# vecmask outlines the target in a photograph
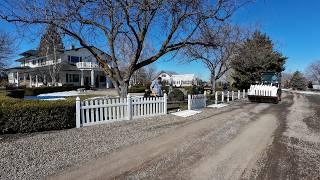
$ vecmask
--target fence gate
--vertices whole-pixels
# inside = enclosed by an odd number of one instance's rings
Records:
[[[113,98],[99,98],[94,100],[90,99],[82,101],[81,102],[79,97],[76,98],[76,127],[87,126],[105,123],[116,121],[125,120],[131,120],[134,118],[154,116],[160,115],[167,114],[167,96],[165,93],[163,97],[155,97],[151,98],[137,97],[131,97],[129,94],[127,98],[119,98],[121,97]]]
[[[196,95],[188,95],[188,110],[196,109],[200,109],[206,107],[206,95],[204,94],[200,94]]]

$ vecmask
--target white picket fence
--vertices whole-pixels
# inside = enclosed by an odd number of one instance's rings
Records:
[[[113,98],[106,98],[90,99],[81,101],[79,97],[76,98],[76,127],[78,128],[83,126],[87,126],[106,123],[111,122],[123,120],[131,120],[134,118],[154,116],[160,115],[167,114],[167,96],[165,93],[163,97],[153,97],[149,98],[139,97],[131,97],[129,94],[127,98],[119,98],[121,97]]]
[[[215,104],[227,102],[229,102],[230,100],[231,97],[231,101],[235,101],[233,100],[244,98],[246,97],[246,91],[244,90],[242,90],[242,95],[241,97],[241,92],[239,89],[237,92],[231,91],[232,92],[228,91],[227,92],[221,91],[223,92],[216,91],[215,94]],[[221,93],[221,99],[219,100],[218,98]]]
[[[244,89],[242,92],[242,96],[240,90],[236,91],[238,92],[230,91],[225,92],[223,91],[216,91],[215,94],[215,104],[227,102],[236,100],[237,99],[245,98],[246,96],[246,92]],[[194,95],[188,95],[188,110],[197,109],[199,109],[203,108],[207,106],[206,101],[207,100],[206,93],[202,94]],[[221,95],[221,99],[217,98]]]

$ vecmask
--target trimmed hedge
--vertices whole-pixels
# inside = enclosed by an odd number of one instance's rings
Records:
[[[190,95],[199,94],[203,94],[204,92],[204,87],[200,86],[186,86],[188,87],[183,87],[187,92],[187,94],[192,94]]]
[[[58,130],[75,127],[75,100],[51,101],[42,101],[26,100],[16,99],[4,96],[0,96],[0,134],[11,133],[27,133],[40,131],[53,130]]]
[[[171,101],[184,101],[184,94],[181,90],[177,89],[173,89],[172,91],[168,96],[168,100]]]
[[[8,96],[14,98],[24,98],[24,93],[25,93],[24,89],[17,89],[13,90],[8,90]]]
[[[146,88],[147,90],[150,89],[144,86],[134,86],[128,89],[129,94],[130,93],[145,93]]]
[[[147,84],[144,86],[133,86],[128,89],[128,92],[131,93],[146,93],[146,89],[148,92],[150,89],[150,85],[152,84]],[[169,86],[162,86],[162,89],[164,93],[168,93],[169,89]]]
[[[25,91],[25,96],[34,96],[45,93],[52,93],[57,92],[68,91],[75,90],[79,88],[83,88],[85,87],[75,86],[55,86],[51,87],[44,87],[30,88],[26,88]]]

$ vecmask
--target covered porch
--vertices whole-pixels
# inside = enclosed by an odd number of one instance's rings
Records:
[[[75,66],[67,64],[62,66],[61,66],[59,71],[54,73],[50,72],[50,67],[33,68],[25,67],[20,67],[12,68],[8,70],[8,79],[9,83],[14,85],[18,87],[21,86],[29,87],[54,86],[72,85],[75,86],[89,86],[93,88],[113,88],[112,82],[105,74],[102,70],[98,69],[79,69]]]

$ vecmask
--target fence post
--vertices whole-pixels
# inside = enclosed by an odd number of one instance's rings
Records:
[[[127,112],[128,118],[127,116],[128,120],[132,120],[132,99],[129,93],[127,96]]]
[[[223,104],[224,101],[224,91],[222,91],[222,95],[221,100]]]
[[[191,110],[191,95],[189,93],[188,98],[188,110]]]
[[[204,106],[206,107],[207,94],[205,90],[204,93]]]
[[[229,102],[230,94],[229,90],[228,92],[227,90],[227,102]]]
[[[243,89],[243,98],[245,98],[245,89]]]
[[[240,99],[240,90],[238,90],[238,99]]]
[[[234,91],[232,91],[232,101],[234,101]]]
[[[219,103],[218,102],[218,92],[216,90],[215,95],[215,104]]]
[[[167,114],[167,95],[168,94],[164,93],[164,114]]]
[[[76,99],[76,128],[80,128],[81,124],[80,120],[81,116],[80,117],[81,114],[80,99],[78,96]]]

